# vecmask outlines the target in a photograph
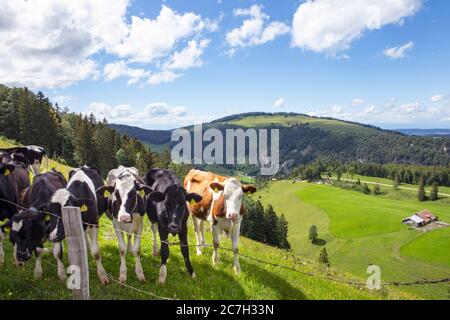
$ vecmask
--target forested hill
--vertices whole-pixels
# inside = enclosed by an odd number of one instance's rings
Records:
[[[369,163],[389,163],[423,165],[434,165],[447,166],[450,162],[450,137],[429,137],[409,136],[394,131],[384,130],[374,126],[366,125],[329,118],[311,117],[303,114],[287,113],[259,113],[249,113],[230,116],[205,124],[203,128],[213,127],[223,130],[227,128],[248,128],[252,127],[280,128],[280,153],[283,172],[288,174],[290,169],[298,165],[312,162],[318,159],[325,161],[348,163],[352,162]],[[124,126],[119,126],[121,130],[139,138],[144,142],[153,144],[157,141],[167,145],[170,141],[170,131],[156,131]]]
[[[105,120],[98,121],[93,115],[84,115],[72,113],[66,108],[60,108],[58,104],[54,104],[41,92],[35,93],[25,88],[11,88],[0,84],[0,135],[13,140],[18,144],[44,146],[49,156],[62,163],[75,167],[87,164],[99,168],[103,175],[107,174],[109,170],[121,164],[127,166],[136,166],[142,173],[153,167],[161,167],[165,168],[169,166],[170,159],[167,154],[159,155],[153,152],[136,138],[112,129]]]

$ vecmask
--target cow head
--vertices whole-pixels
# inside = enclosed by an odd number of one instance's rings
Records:
[[[12,159],[11,155],[7,152],[0,152],[0,163],[6,164],[12,161]]]
[[[210,185],[211,191],[213,194],[213,201],[223,201],[223,204],[226,218],[231,220],[235,222],[239,221],[240,217],[241,210],[242,204],[242,199],[244,194],[250,194],[254,193],[258,189],[253,185],[243,185],[238,179],[234,178],[230,178],[222,183],[216,182],[212,182]]]
[[[18,266],[23,266],[31,257],[33,253],[43,250],[43,246],[46,239],[46,223],[45,216],[42,214],[37,212],[37,209],[32,208],[30,209],[24,210],[14,215],[6,224],[1,227],[3,231],[9,231],[9,237],[12,244],[16,246],[16,262]]]
[[[97,204],[90,199],[80,199],[72,194],[71,192],[65,189],[58,189],[54,194],[48,206],[48,211],[50,214],[50,222],[48,228],[49,236],[49,240],[53,242],[59,242],[63,240],[65,236],[64,226],[62,219],[62,208],[68,206],[79,207],[82,214],[93,212],[97,213]]]
[[[96,192],[98,198],[109,198],[109,210],[113,217],[116,217],[119,222],[127,223],[131,223],[133,218],[133,213],[137,212],[139,197],[144,198],[151,195],[153,192],[151,188],[144,184],[136,180],[134,176],[130,175],[126,175],[116,179],[114,186],[104,186],[97,189]]]
[[[178,185],[170,185],[164,193],[160,193],[158,196],[162,197],[161,202],[157,205],[157,209],[158,213],[164,215],[167,221],[168,225],[168,231],[173,235],[177,234],[180,232],[183,220],[187,217],[189,213],[186,202],[190,202],[193,200],[197,202],[201,202],[202,198],[199,194],[195,193],[189,193],[182,187]]]

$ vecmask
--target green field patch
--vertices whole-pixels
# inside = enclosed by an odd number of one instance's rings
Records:
[[[442,264],[450,267],[450,228],[445,228],[425,233],[425,234],[401,247],[400,251],[402,255],[425,261]]]

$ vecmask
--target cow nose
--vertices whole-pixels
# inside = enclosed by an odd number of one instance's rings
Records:
[[[19,261],[16,263],[18,267],[24,267],[25,263],[23,261]]]
[[[239,218],[239,214],[237,213],[232,213],[228,215],[228,218],[232,220],[234,222]]]
[[[131,215],[125,214],[124,215],[120,215],[119,217],[119,221],[125,223],[131,223]]]
[[[181,228],[177,225],[172,223],[168,225],[168,231],[173,235],[175,235],[179,233],[180,229]]]

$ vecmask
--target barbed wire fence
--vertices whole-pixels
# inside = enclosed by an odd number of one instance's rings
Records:
[[[298,268],[284,265],[268,261],[239,252],[236,252],[228,247],[218,246],[218,249],[225,251],[234,253],[243,258],[257,263],[297,273],[303,275],[317,278],[338,283],[360,287],[367,287],[367,282],[360,282],[316,273],[302,270]],[[450,283],[450,277],[435,279],[422,279],[411,281],[391,281],[381,282],[379,286],[393,286],[397,287],[404,286],[425,285],[429,285],[446,283]],[[117,279],[111,274],[105,271],[110,280],[126,288],[152,297],[161,300],[176,300],[176,299],[156,294],[122,282]],[[184,244],[180,242],[160,241],[160,243],[165,243],[170,246],[199,247],[210,247],[214,248],[214,245],[208,244]],[[140,235],[133,233],[131,233],[112,227],[113,230],[132,236],[144,238],[144,235]],[[6,199],[0,198],[0,200],[15,206],[20,209],[25,210],[29,209]],[[52,213],[44,211],[34,210],[34,212],[55,217],[58,219],[62,219],[62,217]],[[81,223],[87,227],[93,227],[98,228],[99,224]],[[46,264],[56,267],[56,265],[46,260],[41,260]],[[48,292],[50,297],[55,298],[55,293]],[[289,254],[300,261],[300,259],[292,254]],[[96,271],[89,267],[90,272],[96,272]],[[35,291],[40,289],[33,287]],[[33,286],[29,285],[30,289]]]

